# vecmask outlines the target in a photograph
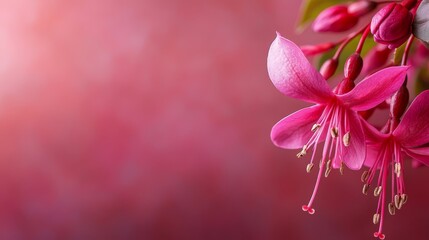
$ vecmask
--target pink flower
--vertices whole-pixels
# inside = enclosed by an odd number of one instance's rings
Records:
[[[364,164],[370,167],[369,171],[365,171],[361,179],[365,183],[363,191],[366,195],[370,184],[374,180],[377,168],[379,171],[377,182],[373,194],[379,198],[377,210],[373,217],[374,224],[379,223],[379,230],[373,234],[380,239],[384,239],[385,235],[382,232],[385,208],[386,206],[387,183],[389,176],[392,178],[391,187],[391,199],[387,206],[391,215],[395,215],[395,209],[401,209],[407,200],[407,196],[405,190],[403,168],[403,153],[425,165],[429,165],[429,147],[424,145],[429,143],[429,91],[424,91],[413,102],[394,131],[388,134],[383,134],[368,124],[364,122],[368,144],[367,158]],[[389,167],[392,167],[391,172],[391,176],[389,174]]]
[[[373,74],[358,84],[355,88],[348,92],[341,87],[332,91],[322,76],[307,60],[297,45],[278,35],[270,47],[267,65],[270,78],[277,89],[287,96],[299,99],[316,104],[314,106],[308,107],[291,114],[278,122],[272,129],[271,138],[274,144],[279,147],[289,149],[303,148],[296,156],[301,157],[305,155],[309,149],[313,148],[311,160],[307,167],[307,171],[311,170],[314,164],[317,143],[324,142],[319,172],[314,191],[309,203],[303,206],[303,210],[313,214],[314,210],[312,206],[323,171],[328,175],[332,168],[343,170],[343,164],[354,170],[361,168],[366,155],[365,138],[359,117],[356,112],[371,109],[393,94],[403,83],[408,67],[390,67]]]

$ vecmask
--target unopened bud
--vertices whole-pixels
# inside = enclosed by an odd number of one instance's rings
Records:
[[[379,43],[388,45],[388,47],[392,49],[400,46],[407,40],[411,33],[412,27],[413,16],[407,8],[400,4],[395,3],[391,3],[384,7],[378,12],[373,16],[371,23],[371,32],[374,36],[374,40]]]
[[[348,78],[344,78],[338,85],[338,86],[334,89],[335,93],[340,94],[344,94],[352,90],[355,86],[355,85],[354,81]]]
[[[417,0],[404,0],[402,3],[403,6],[408,9],[412,9],[415,5],[417,2]]]
[[[404,113],[407,107],[409,99],[409,92],[406,86],[404,85],[402,86],[401,86],[399,90],[392,96],[390,104],[390,113],[394,119],[400,119],[401,117]]]
[[[344,67],[344,77],[349,79],[353,81],[358,77],[361,71],[363,66],[363,62],[362,57],[357,53],[353,53],[346,61]]]
[[[351,3],[348,7],[348,13],[352,15],[360,17],[370,12],[376,8],[377,4],[376,2],[370,1],[359,1],[357,2]]]
[[[347,6],[343,5],[336,5],[331,7],[330,7],[321,12],[315,20],[313,24],[313,30],[316,32],[341,32],[349,30],[357,24],[359,17],[355,15],[349,13]]]
[[[325,61],[320,70],[321,75],[326,79],[328,79],[334,75],[336,70],[338,66],[338,60],[336,59],[327,59],[329,60]]]
[[[392,50],[387,47],[387,46],[383,44],[379,44],[372,49],[371,49],[365,57],[364,64],[362,71],[364,75],[370,74],[372,73],[386,64],[389,58],[390,54]]]
[[[324,43],[316,45],[307,45],[301,46],[301,49],[303,53],[307,56],[312,56],[323,53],[330,50],[336,46],[334,43],[328,42],[329,43]]]

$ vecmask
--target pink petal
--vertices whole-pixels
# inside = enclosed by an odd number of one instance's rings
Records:
[[[366,156],[364,163],[365,166],[371,168],[376,162],[381,150],[382,144],[378,143],[379,144],[375,144],[367,145],[367,149]],[[377,170],[379,167],[378,165]]]
[[[314,133],[311,130],[312,126],[315,124],[322,114],[326,106],[318,105],[314,105],[314,106],[302,109],[284,118],[274,125],[271,132],[271,138],[274,144],[279,147],[283,148],[292,149],[297,149],[303,147],[308,141]]]
[[[342,100],[346,106],[356,111],[362,111],[370,109],[381,103],[396,92],[405,80],[406,73],[409,67],[407,66],[399,66],[397,67],[392,67],[386,68],[371,75],[367,77],[358,84],[357,84],[355,88],[349,92],[343,95],[339,95],[338,98]]]
[[[405,153],[411,157],[412,158],[427,166],[429,166],[429,147],[425,147],[427,148],[418,148],[404,149]]]
[[[429,89],[419,94],[412,103],[409,107],[405,113],[400,123],[392,134],[406,147],[414,147],[419,146],[425,144],[429,142]]]
[[[349,111],[347,114],[348,123],[350,127],[350,145],[346,147],[346,146],[342,145],[343,157],[344,162],[347,167],[353,170],[357,170],[361,168],[365,159],[366,153],[365,137],[363,131],[360,118],[355,112]]]
[[[271,45],[268,55],[267,64],[269,76],[276,88],[281,92],[287,96],[300,99],[305,101],[317,103],[325,103],[334,95],[325,80],[321,75],[308,61],[302,52],[300,48],[290,41],[277,34],[276,38]]]
[[[365,135],[366,143],[370,145],[376,145],[379,143],[380,143],[389,137],[391,135],[382,133],[363,118],[359,118],[361,119],[362,130],[363,129]]]

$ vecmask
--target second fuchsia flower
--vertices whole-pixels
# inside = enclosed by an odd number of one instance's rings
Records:
[[[297,156],[302,157],[311,149],[313,149],[310,162],[307,167],[307,171],[311,170],[315,163],[315,154],[318,143],[324,142],[317,180],[313,194],[308,204],[303,206],[303,210],[313,214],[315,210],[312,206],[323,172],[326,177],[333,168],[342,170],[344,165],[351,169],[360,169],[363,164],[366,153],[365,138],[360,118],[356,112],[371,109],[385,100],[398,90],[404,81],[408,67],[392,67],[384,69],[366,78],[350,91],[347,87],[338,87],[332,91],[322,76],[308,61],[298,46],[278,34],[270,48],[267,63],[269,76],[275,87],[286,96],[299,99],[316,104],[291,114],[278,122],[272,129],[271,138],[276,146],[289,149],[302,149]]]
[[[426,91],[417,96],[409,108],[396,128],[394,122],[389,121],[392,129],[391,133],[385,134],[380,132],[365,122],[364,123],[368,145],[368,152],[365,164],[370,167],[369,171],[365,171],[362,176],[362,180],[365,184],[363,190],[366,195],[371,182],[376,181],[376,186],[374,190],[374,196],[379,197],[377,210],[373,217],[374,224],[379,224],[379,230],[373,234],[380,239],[384,239],[386,235],[382,234],[385,209],[387,207],[390,214],[395,215],[395,209],[401,209],[408,198],[405,192],[404,176],[402,167],[404,162],[403,153],[425,165],[429,165],[429,147],[421,147],[429,143],[429,91]],[[387,192],[389,188],[387,181],[391,176],[391,195],[387,197]],[[377,170],[379,170],[378,180],[374,180]],[[389,198],[391,203],[386,204]],[[389,167],[391,171],[389,175]]]

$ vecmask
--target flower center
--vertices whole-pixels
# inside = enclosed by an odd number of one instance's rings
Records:
[[[342,157],[343,147],[348,147],[350,144],[351,133],[350,135],[350,127],[346,115],[346,110],[338,103],[335,102],[327,105],[319,120],[315,123],[311,129],[312,132],[314,132],[311,138],[303,148],[297,155],[298,159],[306,155],[308,150],[312,148],[312,154],[310,162],[306,167],[306,171],[310,173],[314,166],[318,143],[323,141],[324,143],[322,151],[322,157],[319,163],[319,169],[317,178],[312,195],[307,205],[302,205],[302,210],[314,215],[315,210],[312,207],[322,176],[328,177],[333,168],[338,169],[342,175],[343,174],[344,166]]]
[[[378,204],[376,212],[373,216],[373,224],[379,224],[379,230],[374,233],[374,237],[378,237],[380,239],[384,239],[385,235],[382,233],[383,227],[385,208],[387,206],[388,210],[391,215],[395,215],[396,209],[401,209],[409,197],[404,193],[405,189],[403,175],[403,171],[402,167],[403,161],[401,154],[401,146],[391,138],[389,138],[381,144],[374,163],[368,171],[364,171],[360,180],[365,183],[362,190],[363,194],[367,195],[372,182],[374,181],[378,169],[378,175],[377,184],[374,190],[374,196],[378,198]],[[387,183],[389,175],[389,169],[391,172],[391,200],[386,206],[387,190]]]

